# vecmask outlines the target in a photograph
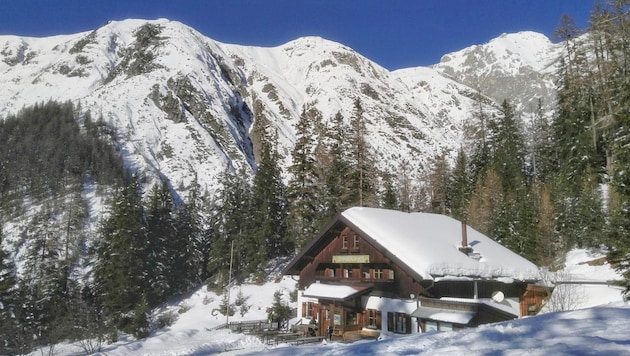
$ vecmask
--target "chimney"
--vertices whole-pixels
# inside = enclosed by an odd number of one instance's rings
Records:
[[[468,246],[467,235],[467,225],[465,221],[461,221],[462,233],[462,238],[461,247],[459,247],[460,252],[465,253],[463,254],[469,255],[473,250],[472,248]]]
[[[465,221],[463,221],[461,222],[462,232],[462,248],[466,248],[468,247],[467,234],[467,225]]]

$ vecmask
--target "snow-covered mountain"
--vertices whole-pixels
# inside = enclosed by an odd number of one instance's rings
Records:
[[[515,34],[504,34],[483,45],[472,46],[457,52],[445,55],[441,58],[440,62],[432,67],[444,75],[483,93],[499,104],[506,99],[515,104],[517,110],[525,114],[533,113],[537,107],[539,98],[546,112],[553,110],[555,103],[555,95],[556,87],[554,81],[557,71],[557,61],[563,47],[553,43],[545,36],[538,33],[526,31]]]
[[[255,167],[256,140],[251,129],[256,120],[269,120],[277,131],[285,168],[291,161],[290,154],[295,138],[295,126],[304,105],[315,105],[327,122],[339,111],[350,120],[354,98],[360,98],[367,121],[367,135],[380,169],[393,171],[406,159],[415,171],[427,169],[427,160],[440,152],[453,157],[462,142],[462,125],[478,107],[473,98],[477,89],[495,101],[483,103],[483,110],[493,113],[505,95],[525,111],[541,98],[546,103],[553,103],[554,85],[550,78],[554,70],[552,60],[559,49],[542,35],[528,32],[502,36],[486,44],[445,55],[440,63],[431,68],[419,67],[391,72],[344,45],[316,37],[306,37],[272,48],[233,45],[217,42],[178,22],[160,19],[111,22],[91,32],[42,38],[0,36],[0,117],[15,113],[23,107],[51,99],[78,103],[94,117],[100,116],[116,127],[125,161],[131,166],[170,179],[173,187],[185,190],[195,177],[202,186],[211,189],[215,186],[217,175],[227,167]]]

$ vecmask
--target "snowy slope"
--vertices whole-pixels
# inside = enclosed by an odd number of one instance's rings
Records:
[[[439,355],[563,355],[571,354],[590,355],[630,355],[630,336],[626,333],[630,323],[630,305],[622,301],[620,288],[603,285],[593,285],[573,291],[584,296],[580,305],[575,305],[575,311],[553,313],[452,332],[404,335],[383,332],[378,341],[361,341],[350,344],[324,341],[320,344],[309,346],[265,345],[257,338],[249,335],[211,329],[225,322],[226,318],[216,312],[222,297],[202,287],[186,298],[156,311],[155,316],[171,311],[178,316],[172,326],[154,331],[147,339],[137,340],[122,334],[120,342],[110,345],[104,345],[103,355],[206,355],[220,353],[224,354],[307,355],[317,354],[334,355],[414,355],[418,354]],[[296,288],[296,281],[287,276],[277,282],[270,282],[263,285],[246,285],[231,288],[233,298],[240,290],[250,308],[242,318],[238,312],[231,320],[258,320],[266,318],[265,308],[271,306],[274,292],[279,290],[288,302],[288,293]],[[603,255],[583,250],[574,250],[567,255],[566,268],[562,272],[576,280],[586,276],[597,281],[621,278],[608,264],[592,266],[585,262],[598,260]],[[78,344],[56,345],[55,352],[62,354],[77,354],[82,351]],[[41,354],[38,350],[31,355]]]

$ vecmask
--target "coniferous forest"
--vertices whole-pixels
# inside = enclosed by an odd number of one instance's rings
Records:
[[[11,250],[0,250],[0,354],[17,354],[64,340],[95,338],[114,341],[119,329],[141,338],[150,332],[149,310],[202,284],[219,291],[228,283],[263,282],[269,262],[290,258],[336,214],[353,205],[446,214],[465,222],[542,267],[561,269],[564,254],[573,247],[605,249],[612,264],[630,278],[630,58],[630,18],[622,1],[594,7],[587,31],[580,30],[568,16],[563,18],[556,34],[565,46],[557,75],[557,106],[553,118],[544,114],[540,97],[538,114],[526,125],[508,99],[501,103],[498,115],[479,110],[467,120],[466,141],[451,164],[446,154],[435,156],[423,174],[408,171],[406,162],[399,162],[388,171],[377,171],[374,156],[366,139],[362,102],[356,99],[349,119],[338,113],[327,126],[315,103],[305,105],[295,126],[296,141],[286,173],[281,166],[274,129],[260,117],[251,134],[257,137],[255,168],[223,171],[217,191],[208,192],[195,185],[181,198],[167,179],[149,186],[142,174],[125,166],[117,146],[117,130],[81,107],[71,103],[45,102],[22,110],[18,115],[0,119],[0,243],[4,238],[5,222],[22,216],[22,233],[12,250],[27,251],[24,256],[13,256]],[[94,190],[107,210],[101,213],[90,212],[87,193]],[[97,224],[89,220],[94,214],[103,218]]]

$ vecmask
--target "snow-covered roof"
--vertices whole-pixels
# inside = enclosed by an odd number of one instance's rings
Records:
[[[467,241],[477,258],[472,258],[458,249],[462,244],[462,227],[461,222],[445,215],[425,213],[409,213],[392,210],[374,208],[354,207],[341,213],[342,218],[360,232],[380,245],[399,260],[425,279],[434,279],[446,277],[461,277],[499,279],[508,278],[525,281],[539,280],[539,270],[537,266],[488,237],[467,226]]]
[[[303,295],[309,297],[337,300],[344,300],[369,291],[373,287],[370,285],[360,285],[355,286],[312,283],[304,292]]]
[[[477,312],[471,311],[461,311],[449,309],[428,307],[420,306],[410,315],[421,318],[447,322],[460,324],[465,325],[469,323],[473,319]]]

